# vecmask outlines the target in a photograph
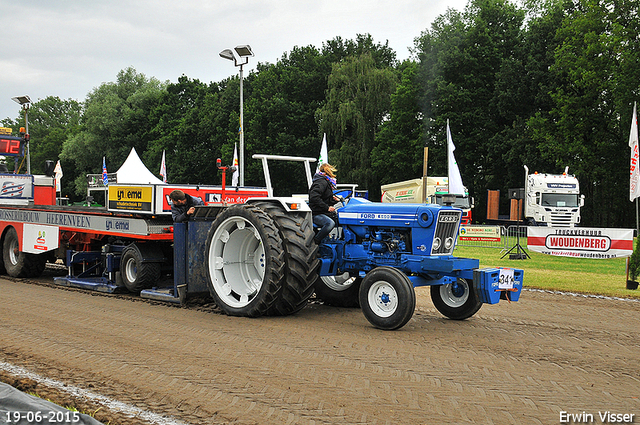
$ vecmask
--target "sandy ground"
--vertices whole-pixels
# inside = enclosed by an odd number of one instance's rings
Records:
[[[523,293],[519,303],[484,306],[473,318],[461,322],[444,319],[431,304],[428,289],[418,289],[415,317],[400,331],[385,332],[373,328],[358,309],[340,309],[312,303],[298,314],[290,317],[249,319],[223,316],[206,305],[183,308],[129,297],[109,296],[17,280],[0,279],[0,360],[50,378],[90,390],[137,407],[192,424],[560,424],[564,414],[592,414],[595,423],[601,423],[598,412],[635,414],[634,421],[640,424],[640,302],[587,298],[528,291]],[[97,419],[114,424],[141,424],[146,422],[100,409]],[[5,379],[26,387],[38,387],[35,383],[3,374]]]

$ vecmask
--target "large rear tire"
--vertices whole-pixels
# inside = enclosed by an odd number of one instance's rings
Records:
[[[359,307],[359,291],[362,279],[358,277],[350,277],[347,272],[342,275],[336,276],[318,276],[314,284],[316,297],[322,300],[327,305],[350,308]]]
[[[271,315],[288,315],[298,312],[306,306],[309,298],[313,295],[314,289],[313,285],[317,272],[319,261],[316,257],[318,248],[313,240],[314,234],[311,220],[307,213],[299,212],[287,212],[280,204],[265,202],[254,203],[274,220],[284,244],[285,256],[285,278],[281,292],[275,304],[267,313]]]
[[[9,276],[16,277],[36,277],[40,276],[46,267],[47,257],[47,253],[38,254],[26,253],[19,250],[19,240],[15,228],[9,227],[5,234],[2,249],[2,258],[6,272]]]
[[[406,275],[395,268],[384,266],[374,269],[365,276],[360,287],[359,296],[361,308],[368,321],[377,328],[385,330],[396,330],[405,325],[411,318],[415,310],[416,299],[414,288]]]
[[[125,248],[122,254],[120,267],[122,280],[127,290],[133,293],[139,293],[144,289],[152,288],[153,284],[159,281],[161,276],[161,262],[146,262],[144,257],[162,258],[162,254],[157,247],[133,244]]]
[[[463,320],[472,316],[481,308],[482,304],[478,297],[472,284],[467,280],[462,278],[458,278],[456,283],[431,286],[431,293],[432,301],[437,310],[445,316],[451,319],[458,320]]]
[[[244,204],[230,207],[218,215],[210,228],[206,245],[206,274],[210,292],[219,308],[228,315],[236,316],[257,317],[265,314],[274,307],[281,293],[285,271],[285,257],[284,244],[275,222],[266,213],[256,206]]]

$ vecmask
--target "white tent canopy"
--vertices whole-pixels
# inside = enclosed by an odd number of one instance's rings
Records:
[[[166,184],[161,180],[148,170],[139,157],[134,147],[132,149],[127,159],[116,173],[117,184]]]

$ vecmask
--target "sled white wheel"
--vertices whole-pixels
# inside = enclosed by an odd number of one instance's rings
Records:
[[[14,227],[8,227],[6,231],[2,245],[2,263],[7,274],[13,277],[36,277],[41,275],[46,266],[47,254],[32,254],[19,251],[19,240],[17,232]]]
[[[125,287],[131,292],[138,293],[147,288],[151,288],[161,277],[161,263],[157,262],[145,262],[143,258],[153,256],[158,257],[157,248],[153,246],[143,244],[139,246],[135,243],[125,248],[122,253],[121,262],[121,274]]]

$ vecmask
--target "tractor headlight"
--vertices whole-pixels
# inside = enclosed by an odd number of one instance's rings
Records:
[[[444,246],[447,251],[452,249],[454,243],[453,238],[449,237],[447,238],[446,238]]]
[[[433,242],[433,250],[436,251],[440,248],[442,242],[440,238],[436,237]]]

